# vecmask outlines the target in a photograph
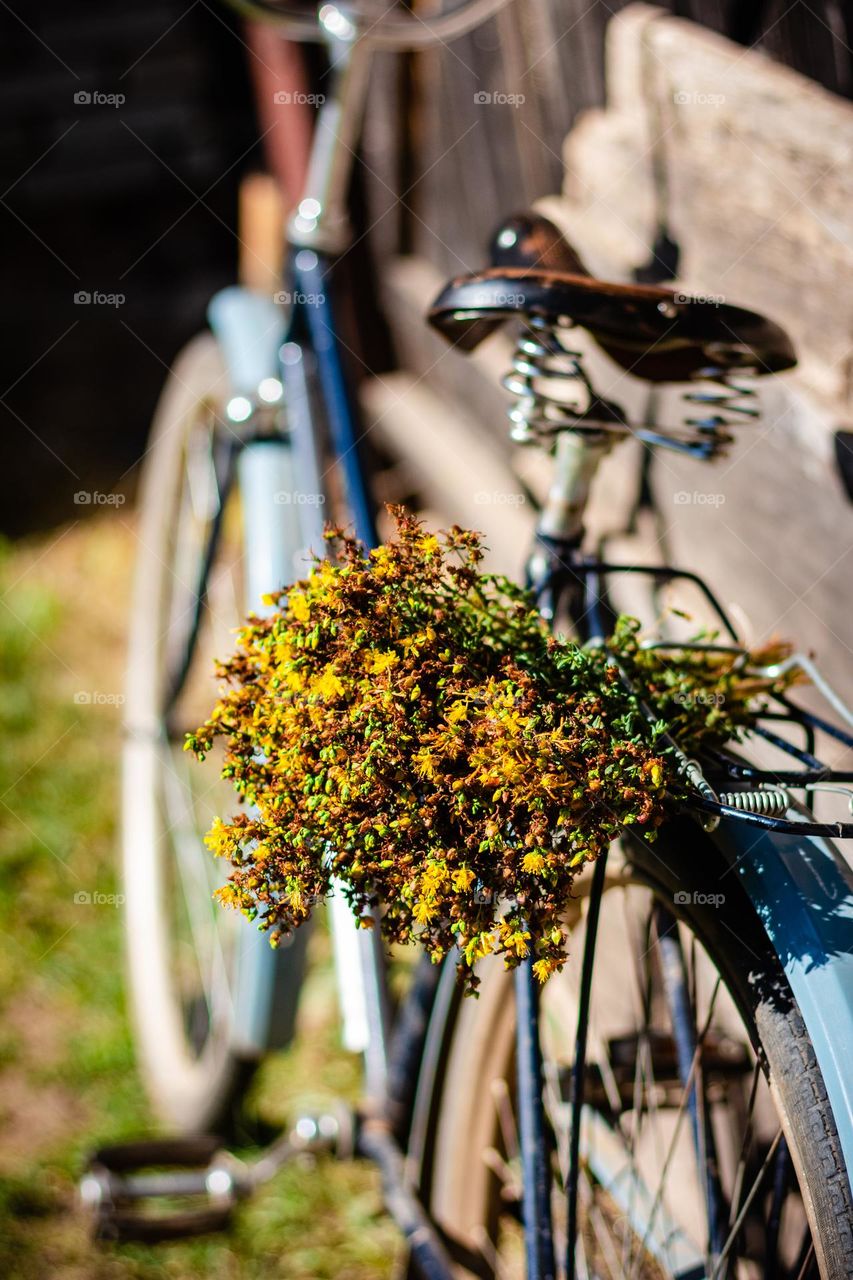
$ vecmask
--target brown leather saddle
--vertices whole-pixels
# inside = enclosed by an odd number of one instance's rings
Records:
[[[607,282],[593,278],[553,222],[536,214],[513,215],[498,231],[492,243],[492,267],[453,279],[441,292],[428,313],[429,322],[449,341],[468,353],[512,316],[539,318],[551,325],[575,325],[587,329],[599,346],[623,368],[638,378],[656,382],[686,381],[706,369],[749,369],[758,374],[774,373],[792,367],[797,359],[791,341],[781,327],[758,313],[714,299],[694,298],[665,287]]]

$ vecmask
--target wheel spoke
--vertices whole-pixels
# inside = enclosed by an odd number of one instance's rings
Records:
[[[815,1251],[814,1244],[809,1231],[807,1240],[804,1244],[805,1255],[797,1273],[796,1280],[806,1280],[809,1271],[813,1264],[815,1256]]]
[[[485,1227],[479,1224],[472,1232],[475,1245],[484,1260],[494,1273],[495,1280],[510,1280],[504,1267],[494,1243]]]
[[[589,1187],[588,1176],[584,1175],[579,1187],[579,1193],[588,1214],[597,1245],[604,1258],[610,1277],[614,1280],[618,1280],[624,1273],[620,1266],[620,1261],[612,1241],[611,1234],[606,1228],[603,1219],[603,1215],[595,1202],[594,1194]]]
[[[654,1226],[655,1219],[661,1208],[666,1180],[674,1155],[684,1116],[688,1109],[689,1099],[700,1057],[703,1043],[712,1019],[721,980],[718,974],[702,1034],[698,1039],[693,1057],[682,1092],[675,1119],[673,1132],[665,1158],[654,1200],[650,1217],[641,1245],[645,1246],[649,1235]]]
[[[523,1188],[522,1205],[528,1280],[553,1280],[556,1274],[552,1234],[550,1157],[544,1123],[541,1057],[538,1010],[538,991],[531,957],[520,963],[515,971],[516,1011],[516,1067]]]
[[[586,921],[586,934],[582,964],[574,1063],[572,1075],[572,1116],[567,1203],[567,1241],[565,1265],[567,1280],[575,1280],[574,1244],[577,1236],[579,1160],[586,1063],[586,1049],[594,958],[601,901],[605,885],[607,851],[595,863]]]
[[[774,1139],[756,1178],[744,1202],[719,1255],[709,1280],[719,1280],[722,1273],[722,1269],[728,1258],[730,1252],[751,1205],[762,1185],[766,1175],[774,1160],[783,1135],[780,1127]]]
[[[208,859],[200,834],[191,814],[192,796],[188,781],[182,782],[175,772],[173,762],[164,758],[164,795],[168,828],[163,836],[173,847],[189,923],[205,1001],[210,1012],[219,1006],[223,995],[230,1005],[231,997],[227,966],[222,945],[221,928],[224,924],[212,903],[212,889]]]
[[[491,1090],[498,1118],[505,1150],[510,1163],[518,1160],[520,1151],[519,1136],[508,1085],[504,1077],[497,1077],[492,1081]]]
[[[663,984],[676,1045],[680,1076],[684,1082],[688,1069],[693,1072],[693,1080],[688,1099],[699,1182],[704,1189],[708,1231],[708,1266],[721,1243],[721,1215],[720,1192],[713,1136],[709,1122],[702,1064],[704,1037],[696,1038],[694,1013],[689,994],[687,976],[677,922],[669,909],[658,903],[655,909],[654,923],[663,976]]]
[[[767,1240],[765,1250],[765,1280],[777,1280],[779,1256],[778,1251],[782,1212],[788,1192],[791,1164],[787,1143],[783,1137],[778,1150],[773,1182],[773,1196],[767,1220]]]
[[[522,1189],[517,1172],[506,1160],[495,1147],[488,1147],[483,1152],[483,1160],[486,1165],[500,1180],[502,1189],[502,1197],[508,1201],[521,1201]]]
[[[753,1074],[747,1110],[747,1114],[738,1162],[733,1182],[731,1202],[728,1224],[730,1230],[739,1208],[743,1181],[745,1174],[747,1162],[752,1146],[754,1131],[753,1121],[755,1105],[761,1073],[760,1061],[756,1060],[753,1070]]]

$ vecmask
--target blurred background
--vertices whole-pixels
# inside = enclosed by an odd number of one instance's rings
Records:
[[[0,219],[3,263],[0,317],[0,473],[3,477],[0,637],[0,798],[5,936],[0,965],[0,1272],[11,1277],[240,1276],[353,1277],[391,1275],[396,1245],[371,1173],[356,1168],[290,1168],[242,1214],[229,1238],[105,1254],[90,1245],[72,1193],[81,1158],[94,1143],[144,1133],[151,1124],[134,1068],[123,999],[120,906],[115,867],[116,781],[127,608],[136,540],[133,498],[151,416],[171,361],[204,323],[208,297],[240,273],[240,194],[253,174],[298,172],[287,106],[271,101],[272,46],[215,0],[151,0],[146,4],[0,4]],[[647,266],[662,228],[680,248],[679,279],[694,290],[765,310],[794,334],[801,368],[768,394],[766,422],[717,470],[666,462],[653,479],[673,553],[705,569],[755,641],[781,631],[816,651],[841,688],[852,695],[847,596],[853,521],[842,483],[853,394],[853,108],[853,4],[774,0],[698,0],[656,8],[579,0],[522,0],[448,49],[378,56],[352,197],[358,241],[344,265],[354,367],[359,371],[381,497],[405,498],[437,518],[483,527],[499,566],[514,572],[543,472],[536,459],[509,449],[498,376],[508,363],[505,336],[491,341],[472,364],[442,350],[421,324],[424,309],[446,276],[482,266],[488,236],[504,214],[536,203],[570,233],[595,272],[622,279]],[[275,1121],[285,1081],[320,1079],[329,1092],[355,1089],[355,1066],[336,1051],[320,990],[311,1048],[272,1061],[255,1088],[258,1113]],[[323,59],[306,53],[305,85],[322,85]],[[621,482],[616,467],[600,503],[606,524]]]

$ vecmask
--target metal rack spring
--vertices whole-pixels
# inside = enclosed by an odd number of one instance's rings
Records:
[[[717,798],[719,803],[723,806],[745,812],[771,816],[784,816],[791,804],[791,797],[783,787],[768,786],[763,788],[720,793]]]

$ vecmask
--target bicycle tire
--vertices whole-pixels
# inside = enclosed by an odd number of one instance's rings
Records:
[[[125,711],[126,739],[123,755],[122,859],[126,901],[125,920],[127,969],[138,1061],[154,1112],[170,1127],[185,1132],[232,1131],[239,1117],[239,1104],[265,1051],[286,1039],[295,1014],[294,996],[302,973],[307,930],[276,953],[252,923],[208,902],[215,924],[236,932],[238,948],[252,948],[253,966],[238,966],[233,953],[235,990],[228,1007],[224,991],[218,1008],[207,1009],[208,1034],[201,1044],[194,1044],[177,987],[175,952],[168,911],[171,849],[161,807],[160,786],[168,766],[160,708],[164,685],[163,634],[169,630],[169,578],[175,570],[170,541],[185,479],[183,464],[189,434],[201,413],[216,412],[228,389],[224,363],[214,336],[205,332],[192,341],[177,358],[157,407],[140,489],[139,550],[129,634]],[[251,1044],[236,1028],[235,1009],[257,1022]],[[216,687],[211,663],[208,702],[202,716],[212,707]],[[212,865],[212,856],[201,848],[202,829],[198,830],[199,858]],[[222,635],[220,657],[230,649],[234,637]],[[244,616],[242,599],[230,623],[236,627]],[[202,770],[186,756],[186,769]],[[286,519],[286,508],[277,508],[277,520]]]

